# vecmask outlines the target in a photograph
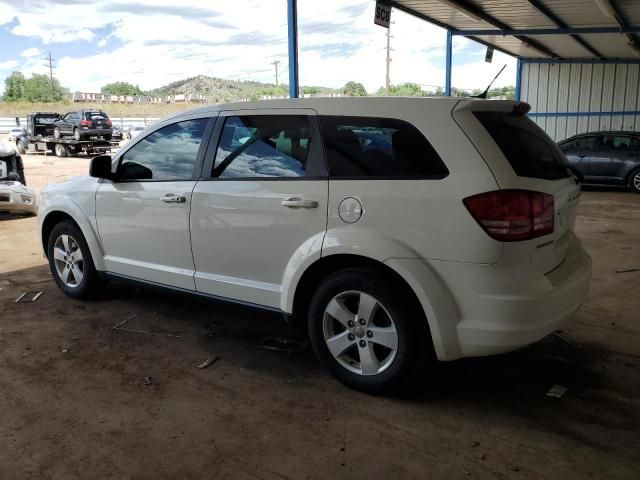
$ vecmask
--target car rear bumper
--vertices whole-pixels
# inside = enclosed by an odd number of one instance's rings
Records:
[[[103,129],[99,129],[88,127],[83,127],[80,129],[80,133],[85,136],[95,136],[112,135],[112,129],[107,128]]]
[[[36,197],[31,189],[20,184],[13,187],[0,187],[0,211],[20,212],[36,214],[37,210]]]
[[[518,349],[541,339],[564,325],[587,298],[591,274],[591,259],[576,236],[572,235],[565,260],[550,272],[543,274],[530,265],[505,267],[487,266],[468,265],[468,271],[460,285],[451,280],[450,285],[458,306],[461,316],[456,329],[461,356],[482,356],[502,353]],[[448,272],[443,276],[452,278]]]

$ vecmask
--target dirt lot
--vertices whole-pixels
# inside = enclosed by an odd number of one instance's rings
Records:
[[[420,392],[399,399],[369,397],[346,389],[327,375],[309,351],[288,355],[256,348],[266,335],[301,336],[265,313],[179,295],[111,283],[102,300],[87,302],[66,299],[54,285],[37,246],[35,218],[0,220],[0,478],[82,478],[147,479],[170,478],[448,478],[582,478],[640,479],[640,272],[615,273],[616,269],[640,267],[640,195],[591,189],[583,194],[577,230],[595,260],[591,296],[567,329],[520,352],[487,359],[471,359],[442,365]],[[35,188],[87,170],[87,159],[55,159],[29,156],[25,158],[27,179]],[[26,290],[44,290],[43,296],[35,303],[14,304],[15,297]],[[175,336],[149,335],[111,328],[134,313],[128,327]],[[569,388],[561,399],[544,395],[556,383]],[[222,357],[207,369],[196,368],[204,359]]]

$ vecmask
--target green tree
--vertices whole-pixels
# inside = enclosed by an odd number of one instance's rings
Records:
[[[106,85],[101,88],[101,93],[104,93],[116,95],[142,95],[143,93],[138,85],[134,85],[127,82],[121,82],[114,82]]]
[[[25,79],[24,75],[20,72],[14,72],[5,79],[5,87],[2,101],[13,102],[23,99],[24,95]]]
[[[368,94],[365,88],[362,83],[352,81],[348,81],[343,88],[343,93],[348,96],[367,96]]]
[[[422,97],[431,95],[430,93],[422,89],[421,86],[415,83],[405,83],[398,85],[390,85],[389,88],[388,96],[420,96]],[[376,94],[376,95],[381,96],[386,96],[387,92],[384,87],[380,87]]]
[[[65,97],[65,91],[62,87],[57,79],[53,78],[53,81],[51,85],[50,79],[47,75],[33,74],[30,79],[25,80],[24,85],[24,90],[23,99],[29,102],[57,102],[62,101]]]
[[[322,93],[322,91],[320,87],[316,87],[310,86],[312,87],[304,86],[302,88],[302,93],[305,94],[318,94]]]

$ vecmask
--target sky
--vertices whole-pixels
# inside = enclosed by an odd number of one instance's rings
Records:
[[[55,67],[54,76],[71,91],[98,92],[103,85],[115,81],[127,81],[147,90],[189,77],[203,75],[236,80],[254,80],[270,83],[275,81],[274,61],[279,60],[280,81],[286,84],[288,79],[287,32],[287,0],[172,0],[142,0],[134,3],[117,0],[0,0],[0,89],[4,88],[4,79],[13,71],[22,71],[27,77],[34,73],[48,73],[45,58],[51,51]],[[341,87],[348,81],[361,82],[371,94],[385,84],[385,59],[386,29],[373,23],[375,4],[374,0],[298,0],[300,84],[311,86]],[[430,90],[444,85],[445,30],[394,9],[392,13],[391,40],[391,84],[415,82]],[[516,59],[496,51],[491,64],[484,62],[485,47],[461,37],[454,37],[452,86],[465,89],[484,88],[504,63],[508,66],[493,86],[514,85]]]

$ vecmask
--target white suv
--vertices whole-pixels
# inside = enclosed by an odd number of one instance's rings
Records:
[[[113,157],[103,156],[92,159],[91,176],[47,187],[42,194],[39,217],[42,242],[56,282],[69,296],[83,297],[95,292],[106,277],[122,278],[283,312],[288,318],[307,321],[310,339],[317,356],[341,382],[369,392],[388,391],[411,378],[431,354],[441,361],[506,352],[535,342],[561,326],[586,298],[592,263],[572,231],[581,189],[554,143],[526,115],[526,103],[447,98],[343,98],[271,101],[207,107],[174,115],[150,127]]]

